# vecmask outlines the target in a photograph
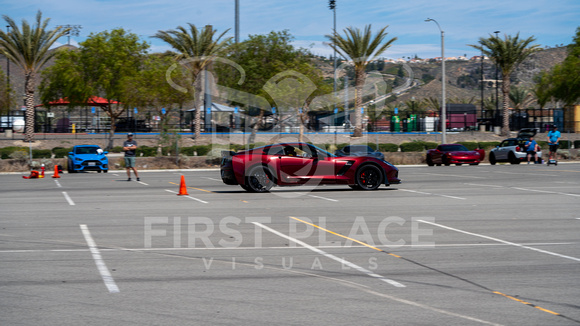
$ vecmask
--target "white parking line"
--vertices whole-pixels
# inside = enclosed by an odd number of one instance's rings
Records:
[[[404,189],[400,189],[398,190],[403,191],[415,193],[428,195],[439,196],[449,198],[462,200],[466,200],[466,198],[453,196],[448,195],[436,194],[424,192],[411,190]]]
[[[474,236],[494,241],[514,246],[534,251],[551,255],[580,262],[580,258],[573,257],[552,252],[532,247],[524,245],[503,240],[483,235],[461,230],[436,223],[422,220],[417,221],[420,222],[432,225],[457,232]]]
[[[494,171],[494,173],[510,174],[519,175],[530,175],[539,176],[537,175],[544,176],[551,176],[556,177],[560,175],[543,174],[539,173],[524,173],[512,172],[498,171]]]
[[[492,185],[479,184],[467,183],[463,183],[466,185],[479,186],[486,187],[503,188],[504,188],[504,186]]]
[[[68,201],[69,205],[75,205],[75,204],[68,194],[66,193],[68,192],[62,192],[62,193],[67,201]]]
[[[140,181],[137,181],[137,183],[139,183],[143,185],[148,186],[148,184],[144,182]]]
[[[199,177],[201,178],[210,180],[218,182],[223,182],[223,180],[209,177]]]
[[[57,187],[61,188],[62,186],[59,182],[58,180],[54,180],[57,186]]]
[[[192,197],[188,195],[184,195],[183,197],[189,198],[205,204],[208,204],[208,202],[194,197]],[[166,191],[171,193],[178,194],[178,192],[166,189]]]
[[[309,245],[304,242],[286,235],[275,230],[260,223],[256,222],[252,222],[252,223],[281,237],[296,243],[302,246],[326,257],[341,263],[341,264],[357,270],[368,275],[369,276],[380,279],[382,281],[390,284],[396,287],[406,287],[406,286],[396,281],[388,279],[382,276],[364,268],[343,259],[328,253],[315,247]]]
[[[339,200],[328,198],[320,196],[312,195],[307,195],[314,198],[316,198],[326,200],[334,202],[339,202]]]
[[[470,176],[460,175],[444,174],[432,173],[414,173],[417,174],[422,174],[439,176],[454,177],[470,178],[479,179],[487,179],[489,178],[485,177]]]
[[[81,223],[80,227],[94,260],[98,270],[106,286],[110,293],[119,293],[120,291],[108,269],[93,239],[87,226]]]
[[[538,192],[543,193],[556,194],[570,196],[576,197],[580,197],[580,194],[572,194],[559,192],[547,191],[542,190],[530,189],[516,187],[512,187],[510,188],[524,191]]]
[[[101,252],[121,252],[126,251],[130,252],[143,251],[227,251],[231,250],[236,251],[274,250],[305,250],[303,247],[274,246],[266,247],[262,246],[260,247],[187,247],[182,248],[168,247],[142,248],[126,248],[122,247],[116,248],[103,248],[98,250]],[[428,248],[430,249],[439,247],[444,248],[487,247],[508,246],[507,244],[495,243],[467,243],[463,244],[442,244],[433,245],[431,244],[425,245],[409,244],[396,247],[398,248]],[[80,252],[86,252],[90,249],[23,249],[21,250],[0,250],[0,254],[23,253],[60,252],[59,253],[65,252],[67,253]],[[546,246],[573,245],[579,244],[575,242],[557,242],[555,243],[530,243],[527,245]],[[341,245],[316,246],[316,248],[323,249],[345,249],[345,245]],[[353,244],[347,248],[367,248],[369,247]],[[376,245],[377,248],[392,248],[392,245]]]

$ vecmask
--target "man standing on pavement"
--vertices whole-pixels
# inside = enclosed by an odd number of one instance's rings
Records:
[[[550,152],[549,156],[549,160],[552,160],[553,156],[557,161],[557,151],[559,147],[559,141],[561,137],[561,133],[557,130],[557,126],[553,124],[553,127],[551,131],[549,131],[547,136],[549,144]]]
[[[124,157],[126,168],[128,179],[127,181],[131,181],[131,168],[135,175],[137,181],[140,181],[137,170],[136,171],[135,165],[137,142],[133,138],[133,134],[128,132],[127,136],[127,140],[123,144],[123,150],[126,152]]]

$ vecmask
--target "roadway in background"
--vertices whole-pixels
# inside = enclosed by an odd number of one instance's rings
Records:
[[[278,188],[267,194],[252,194],[222,183],[218,171],[141,172],[141,182],[127,182],[125,172],[66,174],[57,179],[23,180],[20,175],[0,175],[0,325],[92,325],[115,324],[138,325],[345,325],[573,325],[580,324],[580,214],[580,164],[561,164],[557,166],[521,165],[426,167],[400,167],[403,184],[372,191],[353,191],[345,186]],[[177,196],[181,174],[185,176],[189,196]]]

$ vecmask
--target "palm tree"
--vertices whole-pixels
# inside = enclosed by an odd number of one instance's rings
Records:
[[[373,36],[371,32],[371,25],[367,25],[363,32],[358,28],[349,27],[343,30],[347,37],[340,36],[335,30],[333,35],[325,35],[332,42],[328,45],[346,59],[349,59],[353,61],[355,73],[355,117],[354,122],[355,128],[353,133],[353,137],[362,137],[362,116],[360,109],[362,102],[362,90],[366,76],[365,70],[368,63],[385,52],[397,38],[393,38],[383,43],[388,34],[386,30],[388,26],[383,27]]]
[[[228,45],[232,37],[221,39],[229,30],[225,31],[215,38],[217,31],[212,26],[208,25],[200,30],[193,24],[188,23],[189,29],[179,26],[174,30],[164,31],[158,31],[153,37],[163,40],[178,52],[177,59],[180,60],[185,59],[186,67],[191,73],[192,80],[194,80],[195,111],[194,125],[195,139],[198,139],[200,133],[201,125],[202,97],[202,79],[198,78],[200,73],[204,70],[208,69],[214,60]]]
[[[514,109],[519,110],[523,109],[529,106],[534,100],[532,96],[529,91],[523,87],[514,87],[516,86],[510,88],[509,98],[513,105],[514,105]]]
[[[25,141],[34,141],[34,102],[34,97],[36,86],[36,77],[38,73],[43,67],[56,53],[55,51],[49,52],[51,46],[62,36],[70,30],[57,27],[53,30],[46,30],[50,19],[42,20],[42,13],[38,11],[36,17],[36,25],[31,27],[26,20],[22,20],[22,28],[20,29],[13,19],[5,15],[3,17],[12,30],[9,34],[0,30],[0,52],[24,71],[25,77],[25,85],[26,120]]]
[[[520,39],[519,33],[515,36],[505,35],[503,40],[499,37],[490,35],[489,39],[481,37],[479,40],[479,45],[468,45],[478,50],[482,51],[484,55],[488,56],[499,68],[502,73],[503,114],[503,118],[502,135],[509,136],[509,103],[510,81],[510,76],[520,63],[533,53],[539,50],[539,44],[530,45],[536,40],[533,36],[526,39]]]

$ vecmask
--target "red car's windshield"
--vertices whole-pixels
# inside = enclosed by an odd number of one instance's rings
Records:
[[[461,151],[469,151],[464,145],[456,144],[452,145],[443,145],[439,147],[439,150],[442,151],[446,152]]]

